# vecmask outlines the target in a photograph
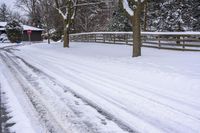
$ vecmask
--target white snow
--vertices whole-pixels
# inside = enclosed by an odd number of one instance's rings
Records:
[[[134,11],[130,8],[127,0],[123,0],[123,6],[124,8],[130,16],[133,16],[134,15]]]
[[[123,0],[123,6],[127,13],[131,16],[135,15],[134,14],[134,10],[130,8],[129,4],[127,0]],[[140,0],[141,4],[143,4],[144,0]],[[133,8],[137,8],[136,4],[135,6],[134,4]],[[138,0],[135,0],[135,2],[138,2]]]
[[[17,133],[35,133],[35,132],[32,127],[31,123],[27,116],[25,114],[23,110],[24,107],[21,106],[17,98],[15,93],[13,93],[13,91],[11,87],[9,82],[13,82],[10,80],[12,79],[6,80],[8,78],[7,75],[9,73],[5,68],[5,67],[1,61],[0,59],[0,90],[4,92],[6,92],[6,98],[8,98],[8,102],[7,105],[10,113],[9,115],[14,117],[10,119],[9,122],[13,122],[16,123],[10,130]]]
[[[41,31],[44,29],[37,28],[32,26],[24,25],[23,24],[23,29],[26,30]]]
[[[31,26],[25,25],[21,25],[23,26],[23,30],[29,30],[38,31],[42,31],[43,29],[38,28]],[[7,23],[8,22],[0,22],[0,27],[5,27]],[[6,28],[1,28],[1,30],[4,30]]]
[[[89,101],[91,101],[99,107],[108,112],[131,128],[139,132],[146,133],[200,133],[200,52],[185,52],[142,48],[142,57],[131,58],[131,51],[132,47],[129,46],[119,45],[88,43],[70,43],[70,48],[63,48],[61,43],[49,44],[42,44],[29,45],[18,48],[21,50],[14,53],[21,57],[31,64],[46,72],[57,80],[71,89]]]
[[[3,27],[5,27],[7,23],[8,22],[0,22],[0,26]]]
[[[66,20],[68,15],[68,11],[67,9],[65,15],[61,10],[61,9],[56,8],[58,11],[60,15],[61,13],[61,17],[62,16],[64,20]]]
[[[69,13],[68,14],[69,10],[69,8],[68,10],[69,6],[68,8],[67,5],[64,11],[63,10],[62,11],[63,7],[56,8],[61,16],[62,16],[62,17],[65,21],[68,17]],[[69,7],[73,9],[73,14],[71,15],[71,19],[74,19],[75,15],[75,8],[73,7],[77,6],[77,0],[71,0],[73,1],[69,0],[73,3],[73,6],[71,7]],[[68,25],[65,27],[68,28]],[[65,13],[64,14],[64,12],[65,12]]]
[[[200,32],[188,31],[184,31],[186,32],[141,32],[142,35],[195,35],[200,36]],[[92,34],[90,35],[94,34],[98,34],[96,35],[101,34],[131,34],[134,32],[82,32],[84,33],[80,33],[70,34],[73,35],[81,35],[90,34],[88,35]]]

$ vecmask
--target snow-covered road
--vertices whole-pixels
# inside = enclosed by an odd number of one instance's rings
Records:
[[[2,69],[1,79],[3,83],[8,82],[11,89],[15,94],[25,113],[30,122],[30,126],[34,132],[56,132],[60,133],[65,132],[78,132],[123,133],[121,132],[161,133],[165,132],[170,133],[200,133],[200,53],[168,51],[144,48],[142,57],[131,59],[129,46],[97,44],[72,43],[71,49],[63,49],[60,44],[54,45],[40,44],[36,45],[13,48],[8,47],[1,50],[1,71]]]
[[[101,133],[114,132],[118,133],[130,131],[132,130],[116,120],[112,120],[111,116],[97,107],[89,103],[85,100],[80,98],[67,87],[64,85],[58,82],[52,77],[46,74],[40,70],[29,64],[19,57],[13,54],[10,50],[10,47],[5,49],[0,52],[1,62],[1,66],[4,72],[1,75],[2,87],[5,92],[9,89],[7,85],[9,84],[15,96],[8,95],[8,98],[17,96],[18,100],[9,102],[15,102],[19,103],[18,107],[10,111],[14,112],[19,109],[24,110],[13,114],[17,115],[21,115],[26,118],[20,120],[19,117],[16,121],[17,126],[21,124],[21,128],[14,127],[13,131],[17,130],[15,131],[22,133],[30,133],[34,132],[39,133],[49,132],[54,133],[88,133],[103,132]],[[5,77],[9,83],[6,84]],[[29,128],[24,128],[24,123],[27,127]],[[15,116],[14,119],[15,122]]]

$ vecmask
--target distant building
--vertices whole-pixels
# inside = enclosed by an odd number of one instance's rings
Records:
[[[29,38],[27,32],[29,30],[33,31],[32,32],[31,37],[31,41],[42,41],[43,39],[42,40],[42,35],[43,29],[38,28],[26,25],[22,25],[24,30],[23,33],[23,41],[29,41]],[[5,27],[7,23],[8,22],[0,22],[0,34],[5,33],[6,33],[5,28]]]

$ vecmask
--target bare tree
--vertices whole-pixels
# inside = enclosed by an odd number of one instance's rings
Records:
[[[39,8],[38,7],[40,14],[41,18],[42,28],[44,28],[47,35],[48,42],[50,45],[50,38],[51,38],[50,34],[50,30],[53,29],[53,22],[54,16],[53,18],[51,14],[54,14],[55,13],[53,9],[55,9],[51,6],[55,3],[54,2],[53,0],[38,0],[39,4],[38,6]]]
[[[98,11],[103,9],[99,8],[96,8],[98,4],[99,7],[104,5],[105,7],[105,4],[107,1],[106,2],[101,0],[86,0],[88,1],[82,0],[78,2],[78,0],[55,0],[57,10],[61,15],[63,20],[64,26],[64,42],[63,46],[65,47],[69,47],[69,31],[73,23],[75,18],[76,12],[79,13],[80,13],[80,9],[79,12],[77,11],[77,7],[79,9],[81,8],[86,10],[82,10],[84,14],[81,17],[80,15],[78,16],[81,21],[85,23],[84,27],[83,25],[82,27],[84,31],[89,31],[89,25],[91,25],[90,21],[91,23],[92,21],[94,25],[95,23],[98,30],[101,25],[102,24],[98,24],[97,22],[101,23],[106,22],[103,14],[102,11]],[[96,15],[94,14],[99,14],[98,16],[102,15],[101,16],[103,17],[95,17]],[[88,8],[89,7],[91,8]],[[100,18],[102,19],[99,19]]]
[[[126,0],[122,0],[124,9],[125,9],[130,16],[131,16],[132,22],[133,39],[133,51],[132,56],[135,57],[141,56],[141,28],[140,29],[141,23],[141,14],[144,6],[142,5],[147,1],[145,0],[132,0],[128,1]],[[133,5],[131,9],[131,4]]]
[[[99,31],[103,31],[107,30],[108,25],[111,18],[112,11],[114,7],[114,5],[110,5],[115,3],[112,1],[106,0],[108,1],[98,0],[82,0],[78,2],[78,5],[82,5],[83,6],[78,6],[76,15],[74,23],[75,31],[76,32],[86,32]]]
[[[63,41],[64,39],[63,46],[64,47],[69,47],[69,30],[73,20],[74,20],[75,14],[76,12],[77,0],[55,0],[56,8],[61,16],[62,16],[64,28],[64,34]]]
[[[27,14],[28,12],[28,15],[30,19],[29,23],[34,26],[39,27],[41,26],[40,18],[41,18],[39,7],[39,0],[17,0],[16,5],[18,7],[25,11]]]
[[[27,19],[18,12],[12,11],[10,13],[9,19],[10,17],[10,20],[16,20],[21,23],[25,24],[27,21]]]
[[[10,12],[6,4],[4,3],[3,2],[0,6],[0,21],[5,21],[3,22],[8,21],[9,17],[9,12]]]
[[[143,23],[143,31],[147,31],[147,20],[148,6],[148,0],[146,0],[144,4],[144,15],[143,20],[144,18]]]
[[[8,7],[5,3],[2,3],[0,6],[0,21],[7,22],[13,20],[17,20],[18,22],[22,22],[22,23],[26,22],[26,20],[19,12],[15,11],[13,11],[9,8]]]

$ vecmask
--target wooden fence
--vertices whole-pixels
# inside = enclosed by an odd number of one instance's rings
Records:
[[[142,32],[142,46],[145,47],[149,47],[163,49],[179,50],[192,51],[200,51],[200,32]],[[132,40],[133,42],[132,36],[132,32],[90,32],[88,33],[84,33],[70,34],[70,41],[81,42],[89,42],[106,43],[117,44],[132,45]]]

